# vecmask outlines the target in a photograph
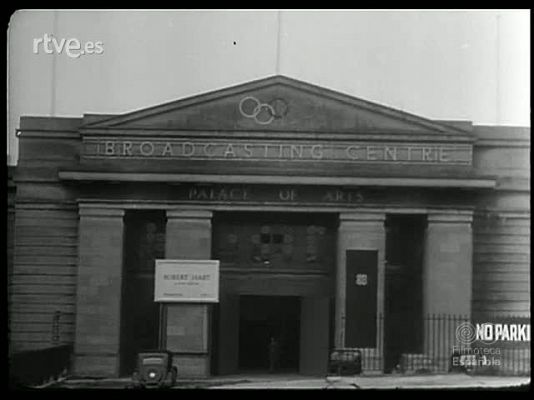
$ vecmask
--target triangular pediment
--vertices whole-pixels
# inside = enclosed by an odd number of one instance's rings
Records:
[[[229,131],[334,132],[340,133],[437,134],[468,136],[467,132],[458,128],[417,116],[304,82],[282,76],[274,76],[231,87],[116,116],[104,116],[100,118],[86,117],[83,129],[140,129]]]

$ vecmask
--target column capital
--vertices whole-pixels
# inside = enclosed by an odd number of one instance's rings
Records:
[[[428,224],[445,223],[472,223],[473,219],[473,210],[429,210],[427,217]]]
[[[79,204],[79,217],[91,217],[114,218],[112,217],[119,218],[123,218],[125,213],[124,209],[116,208],[111,208],[103,206],[95,205],[91,205]]]
[[[352,222],[359,223],[357,222],[369,223],[371,222],[384,223],[386,215],[384,210],[357,210],[359,211],[347,212],[343,212],[339,214],[339,219],[341,223],[348,222]]]
[[[166,215],[168,219],[211,219],[213,215],[212,211],[201,210],[187,209],[166,209]]]

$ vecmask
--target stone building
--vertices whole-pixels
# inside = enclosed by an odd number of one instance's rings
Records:
[[[131,374],[138,350],[170,346],[182,375],[226,374],[265,366],[268,337],[277,336],[283,353],[282,368],[306,374],[325,373],[331,348],[359,347],[387,368],[388,351],[424,354],[430,333],[419,322],[429,315],[453,315],[473,319],[486,315],[530,317],[530,128],[478,126],[465,121],[434,121],[280,75],[120,115],[86,114],[78,118],[22,116],[19,130],[20,157],[8,188],[10,352],[51,346],[51,321],[60,311],[58,341],[75,345],[71,371],[79,375],[117,376]],[[170,312],[154,301],[154,259],[220,259],[220,301],[216,304],[178,304]],[[412,337],[407,349],[396,337]]]

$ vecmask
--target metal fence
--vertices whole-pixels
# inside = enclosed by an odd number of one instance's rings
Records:
[[[530,331],[530,316],[502,316],[481,315],[469,318],[462,315],[440,314],[429,314],[419,318],[378,314],[376,323],[377,331],[376,348],[361,348],[363,371],[411,373],[463,371],[476,374],[521,375],[530,374],[530,340],[477,340],[476,335],[477,324],[504,324],[527,325]]]

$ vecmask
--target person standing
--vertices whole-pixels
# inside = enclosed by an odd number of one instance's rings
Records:
[[[269,350],[269,373],[273,373],[278,369],[279,365],[280,351],[279,344],[274,337],[270,337]]]

